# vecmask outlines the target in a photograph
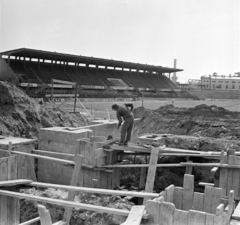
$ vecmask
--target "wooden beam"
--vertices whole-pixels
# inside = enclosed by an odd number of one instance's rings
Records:
[[[143,213],[144,215],[145,206],[133,206],[126,221],[120,225],[140,225],[142,219]]]
[[[148,173],[146,182],[145,191],[148,192],[153,192],[155,178],[157,166],[156,166],[157,164],[159,152],[159,148],[157,147],[152,147],[151,151],[151,155],[150,157]],[[148,199],[149,198],[144,198],[144,205]]]
[[[129,212],[128,210],[115,209],[111,208],[93,205],[80,203],[67,201],[63,200],[56,199],[43,197],[31,195],[20,193],[10,191],[0,190],[0,195],[8,196],[17,198],[22,199],[27,199],[27,200],[40,202],[52,204],[67,207],[74,207],[86,210],[95,211],[99,212],[100,213],[110,213],[119,215],[128,216]]]
[[[232,215],[232,219],[239,220],[240,222],[240,205],[238,202],[238,204],[234,211]]]
[[[54,225],[66,225],[68,224],[64,221],[59,221],[53,224]]]
[[[121,145],[113,144],[115,145],[110,145],[110,148],[113,150],[122,150],[129,151],[140,152],[144,152],[151,153],[151,146],[145,148],[145,147],[135,145],[133,146],[119,146]],[[206,154],[208,153],[206,152],[190,150],[180,149],[176,148],[162,147],[160,145],[159,150],[159,154],[164,153],[183,153],[202,154]],[[209,155],[215,155],[214,151],[207,154]]]
[[[73,173],[70,184],[72,186],[78,186],[80,174],[82,168],[83,156],[79,155],[76,156],[74,171],[73,172]],[[66,221],[68,225],[69,224],[71,216],[72,210],[72,208],[66,207],[65,210],[63,217],[63,221]],[[74,201],[74,200],[76,193],[75,191],[69,191],[68,196],[68,201]]]
[[[39,150],[32,150],[33,153],[46,154],[58,156],[62,156],[60,157],[64,156],[69,157],[73,157],[74,159],[75,155],[76,154],[71,154],[56,152],[49,151]]]
[[[145,197],[154,198],[159,197],[159,194],[153,193],[140,192],[124,191],[115,190],[105,189],[90,188],[84,187],[77,187],[66,185],[61,185],[45,183],[35,182],[33,182],[29,184],[30,186],[46,188],[51,188],[76,191],[87,193],[93,193],[109,195],[131,196],[138,197]]]
[[[180,165],[189,166],[209,167],[213,167],[228,168],[236,168],[240,169],[240,165],[231,165],[227,164],[213,163],[193,163],[181,162]]]
[[[35,154],[28,153],[16,151],[12,151],[12,154],[22,155],[38,158],[42,158],[42,159],[55,161],[61,163],[73,165],[75,165],[75,162],[70,160],[66,160],[52,157],[39,155]],[[94,166],[90,166],[90,165],[83,164],[82,167],[92,169],[94,168]],[[0,151],[8,152],[9,151],[5,150],[0,149]]]
[[[144,167],[149,167],[150,164],[116,164],[112,165],[107,165],[99,167],[101,168],[126,168],[141,167],[139,168]],[[179,163],[177,164],[156,164],[156,167],[185,167],[187,166]]]
[[[201,182],[200,181],[199,186],[209,186],[214,187],[214,183],[211,183]]]
[[[40,217],[37,217],[28,221],[26,221],[18,225],[30,225],[36,222],[40,221]]]
[[[32,180],[18,179],[16,180],[0,181],[0,187],[10,186],[14,186],[19,185],[29,184],[33,182]]]

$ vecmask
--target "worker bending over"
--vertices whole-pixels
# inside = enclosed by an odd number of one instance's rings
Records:
[[[123,145],[127,146],[127,144],[131,139],[131,134],[134,120],[132,111],[133,109],[133,104],[129,103],[130,104],[125,104],[121,106],[120,106],[117,104],[113,104],[112,107],[113,110],[116,111],[116,115],[119,122],[118,123],[117,129],[121,126],[122,122],[124,122],[123,123],[121,131],[121,137],[119,145]]]

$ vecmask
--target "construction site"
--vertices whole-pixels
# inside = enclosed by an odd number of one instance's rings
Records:
[[[131,142],[126,146],[118,145],[121,128],[116,131],[117,119],[88,119],[80,113],[71,113],[60,108],[53,102],[41,103],[25,94],[23,90],[8,82],[0,81],[0,221],[0,225],[24,225],[31,224],[52,225],[82,224],[105,225],[138,225],[142,224],[177,225],[195,224],[204,225],[215,225],[240,224],[240,207],[238,203],[240,199],[240,156],[239,149],[240,131],[239,112],[231,111],[215,105],[198,105],[192,108],[183,108],[168,104],[153,110],[142,107],[133,108],[134,120]]]

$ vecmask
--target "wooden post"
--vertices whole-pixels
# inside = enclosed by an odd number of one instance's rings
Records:
[[[51,99],[53,103],[53,77],[51,80]]]
[[[73,173],[70,185],[73,186],[77,186],[79,181],[79,175],[81,171],[82,165],[83,157],[84,156],[78,155],[76,157],[74,170]],[[72,208],[66,207],[65,210],[63,217],[63,221],[66,221],[68,225],[71,217]],[[70,201],[74,201],[75,196],[76,192],[74,191],[69,191],[68,196],[68,200]]]
[[[186,167],[185,174],[192,174],[192,169],[194,168],[190,165],[187,165]],[[187,161],[187,163],[192,163],[192,161]]]
[[[77,82],[75,86],[76,88],[74,102],[74,110],[72,111],[76,112],[76,104],[78,91],[78,84]]]
[[[159,152],[159,147],[152,147],[151,152],[151,154],[149,164],[147,179],[146,184],[145,191],[148,192],[152,192],[154,187],[155,176],[156,174],[157,164]],[[144,205],[148,199],[146,197],[144,200]]]
[[[192,175],[186,175],[185,173],[184,177],[183,190],[183,210],[187,210],[186,211],[191,209],[193,204],[194,190],[194,176]]]
[[[45,206],[41,205],[38,205],[38,213],[39,211],[41,225],[52,225],[52,222],[51,217],[49,211],[50,210],[47,210]]]

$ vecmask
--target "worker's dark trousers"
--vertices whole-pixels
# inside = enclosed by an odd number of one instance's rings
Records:
[[[131,134],[133,126],[134,119],[132,118],[134,117],[129,117],[131,118],[126,118],[128,119],[124,120],[121,131],[121,143],[126,143],[131,140]]]

